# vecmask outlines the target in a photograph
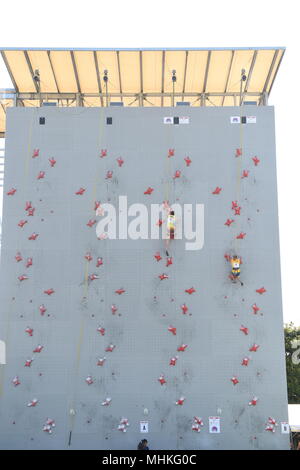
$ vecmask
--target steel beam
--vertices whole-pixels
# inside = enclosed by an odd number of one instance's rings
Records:
[[[121,99],[122,103],[123,101],[122,85],[121,76],[120,61],[119,52],[118,50],[116,51],[117,57],[118,73],[120,89]]]
[[[96,69],[97,82],[98,84],[99,94],[103,95],[102,94],[102,90],[101,81],[99,70],[97,55],[95,51],[93,51],[95,67]],[[103,107],[104,107],[103,96],[100,97],[101,105]]]
[[[27,51],[24,51],[24,54],[29,71],[32,78],[33,83],[37,93],[39,93],[40,89],[40,85],[38,86],[36,81],[35,81],[33,77],[34,77],[34,72],[30,61],[29,56]]]

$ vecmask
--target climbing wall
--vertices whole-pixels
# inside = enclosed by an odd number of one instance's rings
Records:
[[[7,364],[0,366],[0,449],[135,449],[140,439],[147,437],[151,449],[288,449],[290,436],[281,433],[281,422],[287,421],[287,401],[282,319],[275,152],[274,111],[272,107],[244,106],[241,111],[244,116],[257,116],[244,124],[233,123],[231,117],[240,113],[239,108],[148,108],[11,108],[7,114],[6,155],[1,268],[1,297],[0,338],[6,342]],[[149,208],[152,203],[172,204],[205,204],[204,248],[194,251],[185,250],[185,240],[171,240],[167,259],[163,240],[110,240],[102,233],[96,235],[96,226],[101,218],[102,204],[109,202],[118,208],[120,195],[127,195],[128,204],[143,203]],[[242,257],[241,283],[231,281],[229,259],[235,252]],[[164,124],[164,117],[184,117],[178,124]],[[219,417],[220,433],[210,424],[210,417]],[[148,434],[141,433],[141,421],[147,422]],[[158,225],[167,223],[163,215]]]

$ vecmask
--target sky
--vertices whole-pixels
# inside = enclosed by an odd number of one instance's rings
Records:
[[[94,48],[109,47],[113,48],[128,47],[252,47],[286,47],[286,51],[268,103],[275,106],[279,219],[284,323],[292,321],[300,326],[300,299],[298,292],[300,257],[298,234],[300,229],[299,198],[298,190],[300,167],[299,141],[300,130],[298,113],[294,99],[298,99],[296,93],[298,87],[300,30],[299,25],[299,3],[295,0],[280,2],[265,0],[246,2],[235,0],[205,2],[190,0],[179,2],[167,0],[153,0],[149,2],[132,0],[107,2],[86,0],[83,4],[67,0],[61,1],[53,0],[48,4],[30,0],[24,1],[15,0],[13,5],[1,7],[2,19],[0,26],[0,46],[5,47],[87,47]],[[13,87],[0,58],[0,88]],[[4,142],[0,138],[0,149]],[[2,195],[0,201],[2,207]]]

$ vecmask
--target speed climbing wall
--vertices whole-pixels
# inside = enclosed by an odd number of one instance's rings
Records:
[[[1,267],[1,306],[0,339],[6,342],[7,364],[0,366],[0,449],[135,449],[140,439],[147,437],[151,449],[288,449],[290,436],[282,433],[281,423],[287,421],[287,401],[282,319],[276,183],[274,112],[272,107],[243,106],[241,113],[246,123],[240,124],[240,108],[146,108],[31,108],[8,109]],[[109,202],[117,208],[120,195],[127,195],[128,204],[143,203],[149,208],[152,203],[204,204],[204,246],[200,251],[185,250],[185,240],[171,240],[168,259],[163,240],[110,240],[102,233],[96,235],[96,226],[101,217],[101,204]],[[241,274],[243,285],[231,282],[229,257],[237,252],[242,257]],[[145,421],[146,434],[140,432]],[[163,216],[157,225],[166,223]]]

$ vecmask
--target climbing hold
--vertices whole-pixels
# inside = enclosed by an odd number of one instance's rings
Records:
[[[178,359],[178,356],[175,356],[171,358],[170,361],[169,365],[171,366],[175,366]]]
[[[247,327],[244,327],[243,324],[240,328],[240,332],[241,331],[246,335],[248,335],[249,331]]]
[[[163,258],[161,257],[159,252],[157,252],[154,256],[157,261],[159,261]]]
[[[111,179],[113,175],[113,171],[109,170],[110,171],[107,171],[105,179]]]
[[[247,357],[243,358],[241,365],[244,366],[248,366],[249,360],[249,359],[250,358]]]
[[[181,304],[182,313],[185,314],[187,313],[188,309],[189,308],[185,305],[187,304],[183,304],[182,306]]]
[[[239,379],[238,381],[237,377],[234,376],[230,379],[235,386],[238,382],[239,384]]]
[[[40,353],[42,351],[43,347],[42,345],[38,345],[33,351],[33,353]]]
[[[40,171],[37,177],[37,179],[43,179],[45,175],[45,171]]]
[[[32,328],[28,327],[25,329],[26,334],[27,332],[29,336],[33,336],[33,332],[34,330]]]
[[[28,240],[36,240],[36,238],[40,235],[38,234],[34,232],[34,233],[31,234],[28,238]]]
[[[265,428],[266,431],[269,431],[274,433],[275,431],[275,427],[272,425],[267,425]]]
[[[252,306],[253,312],[254,314],[258,314],[257,313],[260,309],[256,304],[255,302]]]
[[[96,267],[101,267],[99,266],[103,265],[103,258],[102,257],[98,257],[97,260]]]
[[[238,207],[238,205],[237,201],[232,201],[232,210],[233,210]]]
[[[190,295],[194,293],[195,292],[197,291],[192,287],[190,288],[185,290],[185,292],[189,294]]]
[[[27,257],[26,268],[30,268],[28,267],[32,266],[33,262],[31,257],[29,257],[28,259]]]
[[[163,223],[162,219],[159,219],[156,224],[157,226],[161,226]]]
[[[249,403],[250,406],[256,406],[258,399],[257,397],[254,397]]]
[[[235,207],[234,209],[235,213],[235,215],[240,215],[241,207],[237,206],[239,207]]]
[[[111,344],[104,350],[107,352],[113,352],[114,348],[115,350],[115,345]]]
[[[177,170],[174,175],[173,178],[173,179],[180,178],[181,174],[181,171],[179,170]]]
[[[240,234],[236,236],[236,239],[244,239],[244,238],[246,235],[246,233],[241,232]]]
[[[38,401],[39,400],[35,398],[29,402],[27,406],[30,407],[35,407],[37,405]]]
[[[238,157],[242,155],[242,149],[241,148],[237,148],[236,151],[235,156]]]
[[[266,292],[266,289],[263,287],[262,287],[258,289],[257,288],[256,292],[262,295],[262,294]]]
[[[106,359],[105,357],[101,358],[98,358],[97,365],[98,366],[103,366]]]
[[[85,189],[81,187],[77,192],[74,193],[77,195],[83,195],[85,191]]]
[[[26,220],[21,220],[18,224],[18,226],[22,228],[27,222],[28,224],[28,221]]]
[[[99,279],[99,276],[98,275],[93,273],[94,274],[89,275],[89,280],[91,281]]]
[[[201,427],[197,424],[192,424],[192,428],[191,429],[196,432],[200,432],[201,431]]]
[[[116,313],[118,309],[115,304],[112,304],[111,307],[112,314],[115,314]]]
[[[23,258],[22,257],[20,252],[17,252],[16,256],[15,257],[16,261],[18,262],[22,261]]]
[[[173,149],[169,149],[168,154],[168,158],[172,157],[173,155],[174,157],[175,151],[174,147]]]
[[[107,155],[107,149],[101,149],[100,158],[106,157]]]
[[[161,280],[168,279],[168,275],[167,275],[163,273],[164,274],[162,274],[158,276],[160,279]]]
[[[234,219],[227,219],[225,223],[223,224],[229,227],[234,221]]]
[[[117,160],[119,167],[123,167],[122,166],[124,162],[124,161],[120,156]]]
[[[127,418],[123,418],[120,420],[120,424],[118,426],[118,430],[120,430],[122,432],[126,432],[127,428],[129,425],[128,419]]]
[[[32,208],[31,201],[27,201],[25,204],[25,211],[27,211]]]
[[[187,167],[189,167],[192,162],[192,161],[189,157],[185,157],[184,159],[186,163]]]
[[[85,380],[88,385],[94,384],[92,383],[94,382],[91,376],[89,375]]]
[[[217,195],[217,194],[221,194],[220,193],[222,189],[222,188],[217,186],[213,192],[211,193]]]
[[[50,435],[52,432],[52,428],[55,427],[55,423],[53,419],[51,419],[47,418],[46,424],[43,426],[43,430],[44,432],[48,432]]]
[[[253,161],[256,167],[260,162],[260,161],[256,156],[252,158]]]
[[[85,259],[90,262],[93,258],[92,257],[90,253],[88,252],[87,254],[86,252]]]
[[[177,349],[177,351],[182,352],[186,351],[185,350],[188,346],[185,344],[180,345]]]
[[[34,216],[35,208],[30,208],[28,211],[28,216]]]
[[[109,397],[105,399],[101,404],[103,406],[109,406],[110,404],[112,399]]]
[[[126,292],[123,288],[121,288],[115,291],[115,293],[119,295],[121,295]]]
[[[18,277],[18,280],[22,282],[22,281],[27,280],[28,280],[28,277],[26,275],[22,275]]]
[[[95,223],[96,225],[96,220],[94,219],[90,219],[86,225],[90,227],[92,227]]]
[[[199,426],[203,426],[204,424],[202,418],[198,417],[194,417],[194,423],[198,425]]]
[[[25,362],[24,367],[31,367],[31,363],[33,362],[33,359],[27,359]]]
[[[231,258],[231,256],[230,255],[225,253],[224,256],[225,259],[229,262]]]
[[[249,351],[254,352],[256,352],[259,347],[259,344],[258,346],[255,342],[253,345],[249,350]]]
[[[149,187],[148,187],[146,191],[143,193],[146,195],[151,195],[154,190],[153,188]]]
[[[105,334],[105,328],[99,326],[97,329],[97,330],[103,337]]]
[[[51,167],[54,167],[55,163],[56,165],[56,160],[54,158],[50,158],[48,159]]]
[[[274,426],[278,426],[278,424],[274,418],[270,417],[268,419],[268,423]]]
[[[166,381],[163,374],[161,375],[160,376],[158,380],[159,381],[161,385],[163,385],[167,382]]]
[[[19,377],[17,376],[15,376],[12,381],[12,383],[15,387],[19,385],[20,385]]]
[[[33,153],[32,158],[35,158],[39,156],[39,149],[34,149]]]
[[[41,305],[40,305],[39,309],[42,316],[44,315],[44,314],[47,310],[43,304]]]
[[[53,288],[51,288],[49,289],[44,291],[44,293],[50,296],[51,295],[55,292]]]
[[[178,405],[182,406],[184,404],[185,398],[186,397],[181,397],[176,401],[176,405]]]
[[[10,196],[14,195],[17,190],[14,188],[13,188],[9,190],[6,194],[9,196]]]
[[[100,201],[95,201],[94,204],[94,211],[95,211],[99,208],[101,204]]]
[[[247,170],[243,170],[242,177],[240,178],[247,178],[249,174],[249,171]]]
[[[168,331],[172,333],[174,335],[176,335],[176,328],[171,326],[168,328]]]

